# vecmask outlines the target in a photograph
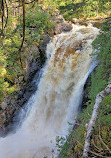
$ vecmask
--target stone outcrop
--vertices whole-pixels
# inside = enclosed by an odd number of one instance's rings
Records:
[[[11,129],[8,128],[10,127],[6,128],[8,126],[9,122],[12,123],[10,122],[15,123],[13,122],[17,120],[13,120],[13,119],[17,113],[18,113],[22,106],[26,103],[33,93],[37,90],[36,82],[33,78],[33,80],[32,79],[34,76],[35,73],[41,69],[42,65],[42,63],[41,63],[39,58],[37,59],[36,57],[35,61],[34,61],[30,64],[29,69],[26,80],[26,84],[20,87],[23,87],[14,95],[9,98],[6,98],[2,104],[1,103],[0,116],[0,134],[3,135],[8,134],[6,133],[13,129],[9,128]],[[36,77],[37,79],[37,76]]]
[[[72,30],[72,24],[70,23],[62,22],[61,24],[57,24],[55,28],[55,33],[54,31],[55,35],[58,34],[62,33],[63,32],[67,32]]]
[[[55,13],[57,14],[52,17],[53,22],[54,20],[56,24],[55,27],[54,32],[55,36],[57,34],[63,33],[61,32],[66,32],[71,31],[73,27],[72,28],[72,23],[70,22],[68,22],[64,20],[63,16],[58,13]]]

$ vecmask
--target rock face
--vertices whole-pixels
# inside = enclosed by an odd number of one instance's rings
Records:
[[[25,75],[23,80],[24,80],[25,85],[21,85],[21,89],[14,95],[9,98],[5,98],[2,104],[1,103],[0,112],[0,134],[4,136],[6,134],[11,130],[13,129],[11,128],[9,128],[8,125],[10,123],[14,123],[15,120],[13,119],[18,112],[19,112],[21,108],[28,100],[31,96],[37,89],[36,83],[34,79],[33,79],[36,73],[42,68],[43,64],[43,62],[40,57],[40,53],[39,49],[36,45],[32,45],[34,46],[30,48],[28,54],[27,52],[28,58],[26,57],[25,63],[26,65]],[[16,84],[20,84],[22,83],[18,83]]]
[[[5,135],[12,130],[13,127],[8,127],[9,123],[13,123],[12,124],[17,122],[19,120],[15,120],[14,118],[18,112],[19,112],[21,108],[28,100],[31,96],[37,89],[36,81],[33,79],[32,81],[33,76],[34,78],[34,73],[40,70],[42,66],[42,63],[41,65],[40,60],[39,58],[37,62],[37,58],[36,61],[36,63],[34,60],[35,63],[31,63],[31,67],[29,67],[28,77],[29,76],[27,79],[26,85],[22,86],[22,88],[13,96],[9,98],[6,98],[2,104],[1,106],[0,115],[0,133],[3,137]],[[36,79],[37,77],[38,73],[37,75],[36,73]],[[39,66],[38,63],[40,63],[40,64]]]
[[[52,17],[52,20],[56,22],[55,31],[54,32],[55,36],[57,34],[63,33],[61,32],[66,32],[71,31],[73,27],[72,28],[72,23],[70,22],[66,22],[63,17],[63,16],[58,13],[58,12],[55,14],[56,15]]]
[[[91,99],[88,97],[90,96],[88,88],[91,86],[91,75],[90,75],[87,80],[84,87],[84,91],[82,105],[82,109],[87,108],[88,105],[89,104]],[[89,103],[88,103],[88,102],[89,102]]]
[[[27,54],[26,56],[25,65],[26,63],[25,77],[24,78],[25,82],[30,82],[28,81],[32,80],[32,78],[36,72],[40,69],[42,65],[42,61],[40,59],[40,53],[39,48],[35,45],[33,45],[29,50],[28,57],[28,61],[27,58]]]
[[[106,20],[104,19],[108,19],[106,18],[92,19],[82,20],[75,18],[74,18],[70,21],[74,24],[84,25],[87,26],[91,24],[95,27],[100,28],[102,28],[102,23]]]
[[[61,24],[57,24],[57,26],[55,28],[55,33],[54,31],[55,35],[58,34],[62,33],[63,32],[67,32],[72,30],[72,24],[70,23],[62,22]]]
[[[88,26],[90,22],[88,21],[83,21],[79,19],[73,18],[71,21],[72,23],[82,25]]]
[[[39,45],[38,49],[39,48],[40,55],[40,59],[42,63],[44,63],[46,59],[46,53],[45,53],[47,45],[51,39],[51,37],[47,34],[48,35],[44,35],[43,39],[40,41]],[[53,35],[54,35],[54,34],[53,33]]]

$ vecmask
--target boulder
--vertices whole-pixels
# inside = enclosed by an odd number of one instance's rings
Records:
[[[80,22],[80,20],[76,18],[72,18],[71,22],[75,24],[76,24]]]
[[[45,34],[43,38],[39,44],[39,47],[40,55],[41,53],[45,55],[45,53],[47,45],[51,39],[51,37],[47,34],[46,36]]]
[[[73,28],[71,23],[63,22],[58,24],[57,24],[55,28],[54,34],[56,35],[62,33],[63,32],[67,32],[72,30],[72,28]]]
[[[5,110],[7,106],[7,102],[5,100],[1,105],[1,107],[4,111]]]

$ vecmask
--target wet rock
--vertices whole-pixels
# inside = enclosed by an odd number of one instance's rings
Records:
[[[88,97],[90,96],[88,88],[91,86],[91,74],[88,78],[84,87],[84,91],[82,105],[82,109],[87,108],[88,104],[89,104],[91,99]]]
[[[71,20],[72,23],[77,24],[83,25],[87,26],[91,24],[96,27],[101,29],[102,27],[103,22],[108,18],[106,18],[92,19],[82,20],[74,18]]]
[[[55,33],[54,31],[55,35],[58,34],[62,33],[63,32],[67,32],[72,30],[72,28],[73,28],[71,23],[61,22],[63,23],[58,24],[55,28]]]
[[[78,23],[81,25],[87,26],[91,24],[89,22],[81,21]]]
[[[52,16],[51,20],[57,24],[62,23],[65,21],[64,17],[61,15],[59,11],[56,11],[54,15]]]
[[[88,21],[84,21],[74,18],[71,20],[72,23],[81,25],[88,26],[90,22]]]
[[[32,45],[34,46],[30,48],[28,56],[28,60],[27,61],[27,56],[25,62],[26,64],[26,68],[25,72],[26,70],[25,77],[24,78],[25,82],[30,82],[28,81],[32,80],[32,78],[36,72],[40,69],[42,62],[41,64],[40,58],[40,54],[39,49],[36,45]]]
[[[4,124],[6,121],[6,117],[5,112],[2,112],[0,115],[0,131],[2,131],[4,126]]]
[[[51,39],[52,38],[48,35],[44,35],[44,36],[40,43],[39,44],[40,58],[40,59],[43,64],[46,59],[46,53],[45,53],[47,45]]]
[[[74,18],[70,21],[75,24],[76,24],[80,22],[80,20],[76,18]]]
[[[23,107],[23,106],[29,99],[32,95],[37,89],[36,83],[32,80],[35,72],[36,73],[39,69],[40,71],[41,66],[41,65],[42,64],[38,65],[38,62],[33,68],[31,67],[29,73],[28,71],[29,75],[26,81],[26,85],[22,86],[22,87],[19,92],[12,96],[13,97],[7,98],[6,98],[2,104],[1,108],[3,109],[1,110],[0,111],[0,134],[4,136],[4,135],[8,134],[12,129],[13,127],[12,125],[9,129],[9,123],[12,124],[16,122],[17,123],[14,119],[15,115],[20,111],[21,107]],[[33,62],[32,64],[31,66],[33,65]],[[40,58],[39,61],[40,63]],[[37,62],[36,60],[35,62]]]
[[[42,64],[41,63],[40,59],[36,58],[34,59],[33,59],[32,63],[31,63],[27,72],[25,76],[25,81],[28,82],[32,79],[35,73],[36,72],[40,69]]]
[[[5,110],[7,106],[7,102],[5,100],[1,105],[1,107],[4,111]]]
[[[59,13],[58,11],[54,13],[56,14],[52,16],[52,21],[54,21],[56,25],[55,26],[54,33],[55,35],[59,34],[63,32],[67,32],[72,30],[73,26],[72,28],[72,23],[70,22],[65,21],[65,20],[61,14],[60,16],[60,11]]]

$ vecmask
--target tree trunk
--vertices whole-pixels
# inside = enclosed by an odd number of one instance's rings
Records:
[[[23,36],[21,44],[19,49],[20,57],[20,62],[22,67],[23,67],[22,62],[21,52],[25,38],[25,0],[22,0],[23,12]]]
[[[4,30],[7,25],[8,19],[8,8],[7,1],[5,0],[6,12],[6,20],[4,28]]]
[[[83,158],[88,158],[88,154],[90,146],[90,140],[93,133],[93,131],[97,118],[99,106],[102,101],[102,100],[107,94],[111,93],[111,83],[104,89],[106,90],[101,91],[96,97],[96,98],[92,114],[88,127],[86,135],[84,148],[83,153]]]
[[[2,16],[2,34],[3,36],[3,31],[4,19],[4,4],[3,0],[2,0],[1,4]]]

